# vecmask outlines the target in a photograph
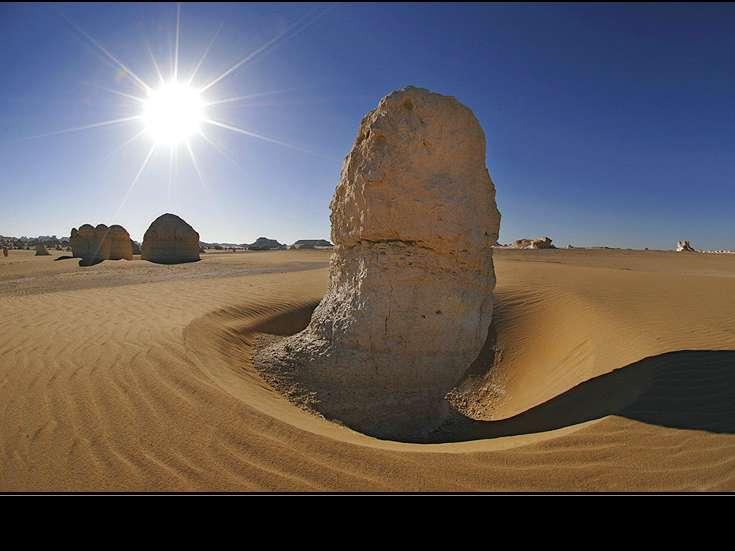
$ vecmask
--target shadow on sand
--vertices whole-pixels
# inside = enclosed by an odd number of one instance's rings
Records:
[[[95,265],[102,263],[104,260],[101,258],[96,257],[92,257],[90,258],[81,258],[79,261],[78,265],[82,267],[94,266]]]
[[[649,357],[584,382],[557,396],[514,417],[496,421],[476,421],[456,413],[447,423],[431,437],[431,441],[454,442],[542,432],[614,415],[664,427],[731,434],[735,433],[735,351],[705,350],[682,350]]]
[[[430,443],[448,443],[544,432],[614,415],[664,427],[735,434],[735,351],[717,350],[681,350],[649,357],[586,381],[547,401],[511,418],[494,421],[477,421],[453,410],[446,422],[426,439],[403,441]],[[296,334],[307,326],[317,302],[277,315],[260,323],[251,330],[281,336]],[[483,374],[493,363],[495,333],[493,327],[477,360],[470,367],[465,376]]]

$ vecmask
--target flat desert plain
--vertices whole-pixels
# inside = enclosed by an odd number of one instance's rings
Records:
[[[302,330],[327,287],[329,251],[295,251],[204,255],[201,262],[172,266],[158,265],[136,259],[79,267],[76,260],[33,256],[33,251],[13,251],[0,261],[0,490],[5,491],[567,491],[735,490],[735,255],[589,249],[524,251],[495,249],[497,283],[494,322],[482,354],[447,398],[454,407],[449,421],[425,443],[380,441],[298,408],[268,384],[250,361],[259,344]]]

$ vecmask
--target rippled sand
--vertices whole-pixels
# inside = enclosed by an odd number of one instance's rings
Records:
[[[75,260],[33,256],[32,251],[12,251],[0,263],[0,490],[735,490],[735,256],[578,249],[542,251],[496,250],[497,294],[496,320],[485,350],[450,398],[456,409],[450,422],[427,444],[379,441],[298,409],[267,384],[249,361],[260,338],[285,335],[301,330],[327,286],[328,251],[296,251],[205,255],[201,262],[175,266],[119,261],[80,269]]]

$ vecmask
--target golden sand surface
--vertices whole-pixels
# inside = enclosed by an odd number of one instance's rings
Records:
[[[33,256],[33,251],[12,251],[0,264],[0,491],[328,491],[546,491],[735,490],[735,256],[669,252],[577,249],[525,251],[496,249],[497,298],[494,325],[483,353],[450,397],[458,411],[431,443],[390,442],[372,438],[299,409],[268,384],[250,362],[259,337],[289,335],[304,327],[327,286],[329,251],[301,251],[205,254],[200,262],[171,266],[140,261],[110,261],[83,268],[73,259]]]

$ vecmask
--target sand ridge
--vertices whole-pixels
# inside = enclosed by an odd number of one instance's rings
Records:
[[[326,289],[328,252],[317,251],[211,255],[151,282],[148,262],[109,262],[90,268],[56,268],[66,262],[16,251],[0,267],[0,401],[0,490],[706,490],[735,488],[735,358],[735,258],[724,256],[684,259],[672,252],[544,251],[496,251],[497,295],[496,334],[487,351],[495,369],[478,364],[455,396],[463,425],[449,429],[443,443],[417,444],[376,440],[308,413],[291,404],[252,368],[249,358],[259,334],[287,334],[297,331]],[[94,284],[67,284],[64,279],[94,280]]]

